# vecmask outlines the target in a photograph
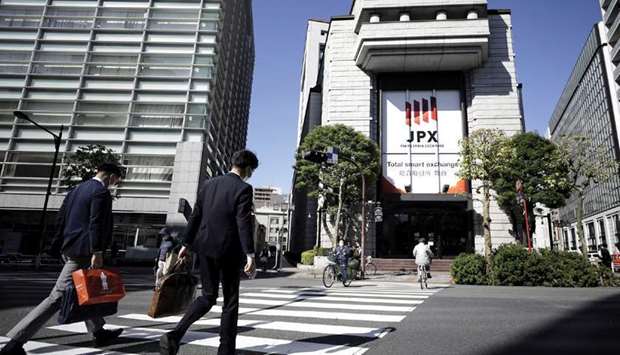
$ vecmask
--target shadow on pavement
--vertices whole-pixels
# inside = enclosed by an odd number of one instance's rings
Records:
[[[483,355],[518,355],[526,354],[531,355],[540,354],[551,355],[604,354],[618,354],[620,345],[620,294],[593,302],[567,316],[563,317],[544,326],[533,330],[515,339],[508,345],[483,353]]]

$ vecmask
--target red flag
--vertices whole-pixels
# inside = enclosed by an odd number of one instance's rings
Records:
[[[423,118],[424,122],[429,122],[429,103],[427,99],[422,99]]]
[[[433,96],[431,98],[431,119],[437,121],[438,119],[438,113],[437,102],[437,98]]]
[[[406,102],[405,105],[406,121],[406,125],[410,127],[411,127],[411,115],[412,107],[410,102]]]
[[[416,125],[419,125],[420,123],[420,102],[416,100],[414,100],[414,121]]]

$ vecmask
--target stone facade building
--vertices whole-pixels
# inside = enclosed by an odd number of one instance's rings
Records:
[[[382,258],[409,258],[416,236],[431,239],[440,255],[450,256],[466,250],[482,252],[483,244],[480,220],[482,206],[474,183],[459,181],[455,174],[458,169],[458,142],[475,130],[485,128],[501,129],[508,135],[522,132],[524,128],[520,90],[516,75],[510,10],[488,10],[486,0],[355,0],[348,15],[334,17],[327,23],[309,24],[304,67],[320,68],[315,79],[303,76],[303,80],[318,80],[315,86],[302,85],[299,131],[302,140],[304,131],[311,128],[319,116],[321,125],[342,124],[352,127],[377,142],[381,150],[382,175],[370,195],[383,206],[383,222],[370,224],[365,253]],[[292,227],[291,250],[298,252],[314,244],[310,218],[315,212],[307,201],[296,199],[293,221],[306,220],[305,228]],[[494,245],[514,242],[519,236],[506,214],[493,201],[491,214]],[[311,57],[307,48],[318,49],[322,55]],[[318,31],[326,32],[326,39],[316,40]]]

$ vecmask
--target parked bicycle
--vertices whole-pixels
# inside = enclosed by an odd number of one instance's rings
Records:
[[[331,255],[329,259],[329,264],[324,268],[323,273],[323,283],[326,288],[332,287],[334,283],[338,280],[342,281],[342,282],[345,287],[349,287],[352,281],[352,278],[344,278],[344,274],[339,265],[335,262],[335,258]]]
[[[365,274],[368,275],[376,275],[377,269],[377,267],[373,260],[372,256],[367,256],[366,259],[365,269]]]

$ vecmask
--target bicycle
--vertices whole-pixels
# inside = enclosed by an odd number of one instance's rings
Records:
[[[330,260],[330,264],[326,266],[323,272],[323,278],[322,280],[325,287],[328,288],[332,287],[334,283],[337,279],[340,279],[345,287],[349,287],[353,279],[349,278],[343,279],[343,274],[340,266],[334,262]]]
[[[366,259],[365,270],[365,274],[372,275],[376,275],[377,269],[377,267],[373,260],[372,256],[367,256]]]
[[[421,289],[428,288],[427,279],[428,281],[428,266],[426,265],[418,265],[417,267],[418,281],[420,284]]]

